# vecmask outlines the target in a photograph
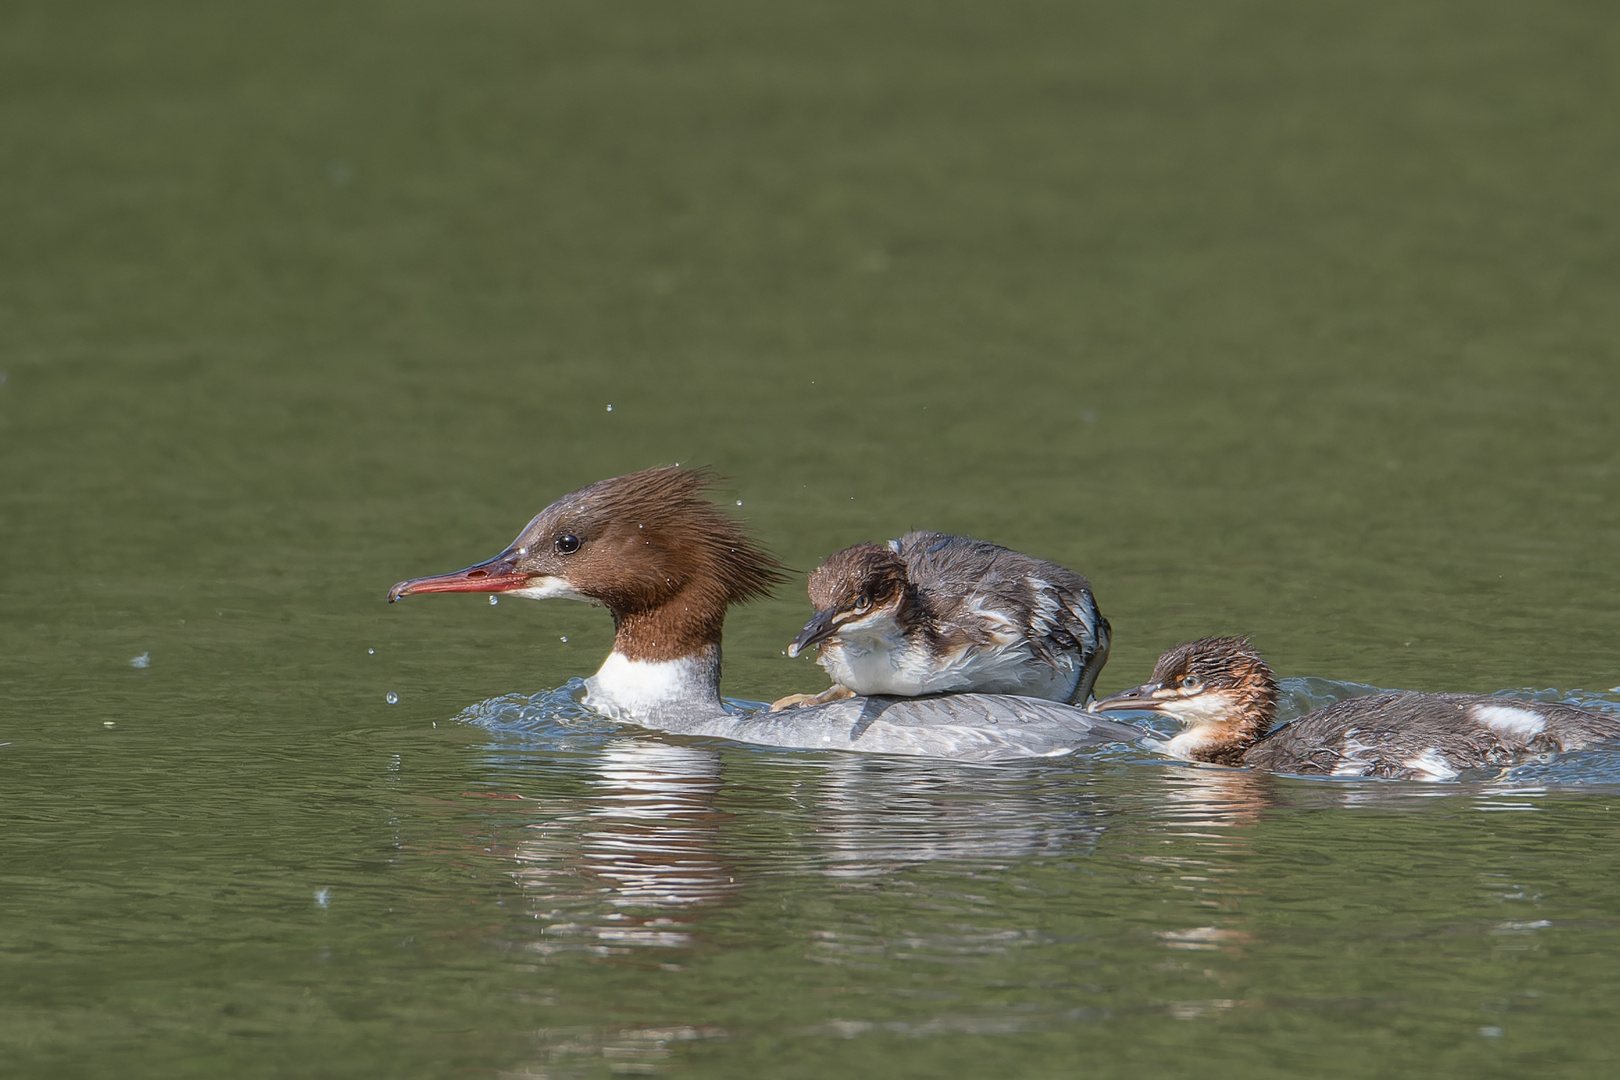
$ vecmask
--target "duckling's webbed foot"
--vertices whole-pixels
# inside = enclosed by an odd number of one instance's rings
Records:
[[[835,684],[826,690],[816,695],[799,694],[789,695],[774,702],[769,706],[769,711],[773,712],[802,707],[819,705],[855,696],[855,692],[840,684]]]

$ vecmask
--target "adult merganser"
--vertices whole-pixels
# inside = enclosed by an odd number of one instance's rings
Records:
[[[1170,754],[1186,759],[1293,774],[1445,780],[1470,769],[1505,767],[1537,754],[1586,749],[1620,739],[1620,717],[1563,704],[1482,695],[1388,692],[1350,698],[1306,714],[1272,731],[1279,688],[1273,673],[1246,637],[1215,637],[1181,644],[1160,656],[1150,682],[1092,703],[1092,711],[1150,711],[1177,718],[1185,729],[1164,745]]]
[[[536,599],[568,598],[606,606],[617,625],[613,649],[599,671],[586,682],[585,704],[607,715],[661,731],[785,747],[826,748],[978,760],[1061,755],[1094,743],[1137,740],[1147,733],[1062,704],[1006,695],[972,694],[925,698],[859,697],[779,714],[727,714],[719,696],[720,648],[724,616],[730,604],[762,596],[784,576],[784,568],[702,495],[709,474],[667,466],[602,481],[556,500],[532,520],[509,547],[490,560],[451,574],[405,580],[392,587],[388,600],[426,592],[491,592]]]
[[[1087,579],[1064,567],[981,540],[915,530],[885,544],[863,543],[832,554],[808,579],[808,593],[816,612],[787,650],[790,657],[818,646],[818,660],[835,684],[818,696],[799,695],[779,700],[772,709],[803,703],[813,704],[855,694],[919,695],[944,692],[1008,693],[1084,705],[1108,656],[1111,626],[1098,609]]]

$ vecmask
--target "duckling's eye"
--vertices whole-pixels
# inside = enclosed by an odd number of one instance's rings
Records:
[[[1187,675],[1180,680],[1180,687],[1185,690],[1192,691],[1196,691],[1201,689],[1203,685],[1203,681],[1198,675]]]
[[[571,534],[566,534],[557,538],[554,542],[554,548],[557,553],[563,555],[568,555],[577,551],[581,545],[579,538]]]
[[[866,595],[862,595],[855,601],[854,608],[855,612],[865,612],[870,608],[872,602],[870,597]]]

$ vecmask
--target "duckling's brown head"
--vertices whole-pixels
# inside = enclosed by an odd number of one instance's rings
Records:
[[[890,545],[868,542],[847,548],[832,555],[810,575],[807,591],[816,613],[788,648],[788,655],[792,656],[833,637],[844,627],[863,624],[873,620],[898,617],[906,604],[909,584],[904,561]]]
[[[1240,722],[1245,729],[1252,729],[1251,740],[1267,728],[1275,714],[1278,686],[1274,675],[1247,637],[1212,637],[1181,644],[1163,654],[1155,665],[1150,682],[1093,703],[1092,711],[1150,711],[1173,717],[1186,726]]]

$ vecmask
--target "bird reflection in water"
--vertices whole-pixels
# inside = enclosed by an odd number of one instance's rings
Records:
[[[834,877],[862,877],[887,873],[909,864],[958,860],[977,865],[1023,857],[1090,854],[1104,829],[1094,796],[1070,769],[972,767],[952,763],[869,758],[841,755],[816,761],[814,855],[823,872]]]
[[[1172,954],[1157,970],[1182,977],[1199,996],[1171,999],[1164,1004],[1169,1017],[1189,1020],[1243,1006],[1243,1000],[1224,995],[1241,983],[1242,960],[1256,936],[1245,898],[1253,896],[1258,884],[1243,879],[1254,854],[1248,833],[1262,821],[1266,811],[1283,805],[1274,776],[1245,770],[1198,766],[1164,768],[1157,784],[1144,786],[1137,794],[1148,804],[1154,827],[1136,840],[1148,841],[1134,858],[1152,869],[1174,909],[1198,920],[1153,931],[1161,946]],[[1213,988],[1223,996],[1203,996]]]
[[[568,801],[544,821],[531,824],[513,855],[520,865],[513,877],[539,905],[552,905],[536,914],[553,920],[535,948],[542,953],[585,943],[595,951],[615,952],[636,946],[680,947],[690,943],[694,927],[680,912],[715,905],[737,891],[734,871],[720,854],[718,831],[728,816],[716,808],[715,799],[721,785],[719,756],[714,750],[639,740],[611,742],[596,759],[588,796]]]
[[[1267,773],[1221,767],[1169,767],[1163,775],[1163,786],[1150,792],[1160,818],[1190,826],[1214,828],[1241,828],[1258,824],[1266,810],[1282,806],[1275,777]]]
[[[842,888],[866,888],[862,879],[898,878],[920,863],[947,864],[946,879],[911,880],[918,900],[911,919],[879,925],[813,908],[786,915],[807,944],[810,963],[907,965],[925,957],[950,959],[1040,947],[1047,938],[1035,928],[1012,926],[992,895],[961,887],[964,876],[1000,876],[1020,858],[1091,854],[1104,829],[1085,775],[1069,764],[993,768],[839,755],[778,754],[675,745],[649,739],[612,739],[571,775],[585,780],[579,795],[546,798],[516,848],[514,878],[524,889],[542,931],[527,941],[528,956],[586,953],[614,962],[676,967],[705,945],[704,924],[739,899],[745,886],[764,891],[771,882],[818,874],[838,879]],[[686,1040],[728,1037],[716,1028],[663,1030],[541,1029],[536,1071],[551,1072],[605,1059],[617,1070],[652,1071],[667,1062]],[[972,1016],[962,1023],[1007,1022],[999,1013],[990,1020]],[[1019,1022],[1047,1022],[1032,1014]]]
[[[749,763],[776,822],[787,827],[762,849],[756,830],[741,827],[718,803],[723,786],[721,751],[629,738],[609,742],[593,759],[584,795],[546,801],[552,812],[528,825],[512,856],[520,864],[513,877],[528,892],[537,916],[547,921],[538,951],[585,947],[610,954],[638,946],[682,947],[691,944],[704,913],[738,895],[743,881],[785,871],[849,878],[879,877],[920,863],[957,862],[968,872],[997,871],[1018,858],[1088,855],[1105,828],[1088,783],[1071,766],[1003,768],[846,755],[758,755]],[[734,781],[726,805],[741,807],[750,800],[749,785]]]
[[[1142,789],[1138,795],[1148,802],[1152,829],[1134,838],[1142,847],[1134,858],[1157,869],[1170,889],[1195,893],[1200,907],[1223,908],[1228,897],[1251,892],[1240,880],[1253,851],[1248,832],[1262,820],[1266,810],[1281,806],[1274,778],[1268,774],[1224,768],[1168,768],[1161,776],[1162,784]],[[1199,927],[1160,935],[1169,948],[1202,948],[1214,941],[1247,941],[1246,931],[1217,932],[1215,928]]]

